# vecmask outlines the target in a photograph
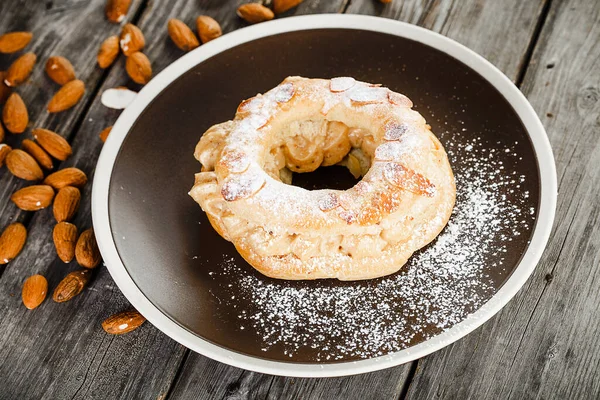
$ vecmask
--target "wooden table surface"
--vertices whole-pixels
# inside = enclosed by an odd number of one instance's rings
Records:
[[[24,279],[37,272],[47,277],[51,291],[67,272],[77,269],[75,261],[67,266],[56,257],[52,241],[53,216],[50,209],[34,213],[21,211],[8,199],[12,193],[28,183],[12,176],[5,167],[0,170],[0,230],[14,220],[26,224],[30,236],[21,255],[0,270],[0,399],[263,399],[329,399],[463,398],[485,399],[516,398],[600,398],[600,0],[395,0],[386,6],[374,0],[305,0],[299,7],[280,16],[320,13],[351,13],[375,15],[416,24],[451,37],[487,58],[516,83],[532,104],[548,132],[556,161],[559,185],[558,207],[551,240],[536,270],[517,296],[496,316],[462,340],[418,361],[374,373],[348,377],[325,379],[301,379],[270,376],[229,367],[188,350],[147,323],[129,335],[111,336],[102,331],[101,321],[129,305],[104,266],[95,270],[92,283],[72,301],[60,304],[48,299],[32,312],[23,307],[20,294]],[[36,52],[39,61],[29,81],[17,89],[29,107],[30,126],[55,130],[70,140],[75,154],[58,167],[78,166],[92,179],[102,144],[97,134],[116,120],[119,112],[103,107],[98,99],[105,89],[123,85],[139,89],[125,74],[123,58],[106,70],[99,69],[94,60],[102,39],[121,30],[104,18],[104,0],[1,0],[0,5],[0,33],[18,30],[32,31],[35,37],[26,50]],[[174,16],[193,26],[196,16],[206,13],[219,21],[225,33],[247,25],[235,15],[235,8],[248,0],[133,0],[127,18],[143,30],[155,74],[182,55],[166,36],[167,21]],[[70,111],[49,115],[44,108],[57,87],[43,72],[43,64],[50,55],[66,55],[87,87],[84,98]],[[80,229],[91,226],[90,203],[91,187],[89,183],[82,192],[82,206],[74,222]],[[5,70],[20,53],[0,55],[0,70]],[[5,139],[15,148],[30,132]]]

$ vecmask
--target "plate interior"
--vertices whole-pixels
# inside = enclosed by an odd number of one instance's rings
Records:
[[[156,97],[137,120],[122,145],[111,178],[109,198],[109,218],[117,251],[134,282],[151,302],[174,321],[204,339],[234,351],[266,359],[293,362],[338,362],[369,358],[404,349],[425,340],[463,320],[495,294],[517,266],[533,232],[539,199],[539,172],[533,147],[519,117],[498,91],[477,73],[452,57],[416,41],[382,33],[345,29],[319,29],[275,35],[243,44],[209,58],[177,79]],[[216,234],[200,208],[187,194],[201,165],[191,155],[202,133],[211,125],[231,119],[240,101],[271,89],[289,75],[328,78],[347,75],[370,83],[380,83],[409,97],[447,149],[457,179],[458,203],[448,226],[437,240],[417,253],[401,271],[390,277],[361,282],[341,282],[333,280],[294,282],[271,280],[254,271],[237,253],[232,245]],[[350,175],[324,168],[308,179],[298,179],[303,187],[345,187]]]

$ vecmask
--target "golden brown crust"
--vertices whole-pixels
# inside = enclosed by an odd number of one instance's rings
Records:
[[[344,280],[367,279],[389,274],[399,270],[413,252],[433,240],[447,223],[454,205],[455,193],[454,179],[445,151],[420,114],[410,109],[412,104],[408,98],[383,87],[359,82],[351,78],[337,78],[326,80],[292,77],[264,95],[259,95],[241,103],[234,120],[210,127],[196,147],[195,155],[202,165],[202,172],[196,175],[196,183],[189,194],[205,209],[216,232],[234,244],[242,256],[259,271],[268,276],[284,279],[338,278]],[[345,165],[364,177],[357,185],[346,191],[329,190],[309,191],[283,183],[281,177],[290,177],[290,171],[304,172],[335,163]]]

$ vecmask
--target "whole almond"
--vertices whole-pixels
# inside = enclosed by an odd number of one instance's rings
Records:
[[[102,142],[106,142],[107,139],[112,129],[112,126],[110,126],[102,130],[99,136],[102,141]]]
[[[30,309],[34,309],[40,305],[45,299],[47,294],[48,288],[48,283],[45,277],[41,275],[34,275],[27,278],[24,283],[22,290],[22,301],[26,308]]]
[[[52,80],[61,85],[63,85],[75,79],[75,72],[71,62],[67,59],[61,56],[51,56],[47,61],[45,68],[46,73]]]
[[[304,0],[273,0],[273,10],[275,14],[280,14],[285,12],[292,8],[293,8],[299,5]]]
[[[105,9],[105,13],[108,20],[114,23],[118,23],[122,21],[125,17],[128,11],[131,1],[132,0],[107,0]]]
[[[124,334],[133,331],[142,325],[147,320],[137,310],[127,310],[111,316],[101,323],[104,330],[105,331],[110,334]]]
[[[139,84],[145,84],[149,82],[151,78],[152,74],[151,64],[149,60],[142,52],[137,52],[126,58],[126,70],[131,79],[135,82]]]
[[[44,168],[49,170],[53,168],[53,163],[51,158],[46,151],[33,141],[28,139],[24,139],[22,143],[22,149],[32,156],[38,163],[40,165]]]
[[[222,31],[221,27],[217,21],[212,18],[208,16],[200,16],[196,19],[197,31],[202,43],[206,43],[219,37],[222,35]]]
[[[136,52],[140,51],[144,48],[145,44],[145,39],[143,34],[141,30],[136,26],[128,22],[123,28],[120,37],[120,46],[122,51],[125,56],[129,56]]]
[[[48,112],[53,113],[61,112],[70,108],[77,104],[77,103],[84,94],[86,88],[82,80],[73,80],[62,86],[56,94],[52,98],[48,104],[47,108]]]
[[[0,36],[0,53],[13,53],[23,49],[29,43],[33,36],[31,32],[9,32],[11,33],[6,33]]]
[[[23,224],[16,222],[7,226],[0,237],[0,265],[6,264],[16,257],[21,251],[25,244],[27,237],[27,231]]]
[[[22,99],[18,93],[12,93],[8,98],[3,109],[2,117],[5,127],[11,132],[15,134],[22,133],[26,128],[29,121],[28,111]]]
[[[91,228],[83,232],[82,232],[77,242],[76,247],[75,254],[78,264],[86,268],[91,269],[95,268],[101,262],[101,257],[93,231]]]
[[[68,141],[58,134],[49,130],[40,128],[35,128],[32,132],[35,139],[48,153],[57,159],[63,161],[67,159],[72,153],[72,149]]]
[[[5,84],[6,72],[4,71],[0,71],[0,104],[2,104],[7,100],[13,90],[10,87]]]
[[[91,278],[92,270],[85,270],[74,271],[66,275],[57,286],[53,294],[53,300],[59,303],[68,301],[80,294]]]
[[[7,86],[13,87],[17,86],[23,82],[28,78],[32,71],[35,64],[37,57],[33,52],[24,54],[14,61],[8,69],[4,81]]]
[[[172,18],[168,22],[168,33],[170,37],[175,44],[178,48],[184,51],[189,51],[199,46],[199,42],[198,40],[190,28],[183,22],[177,19]]]
[[[43,172],[33,157],[32,157],[27,153],[22,150],[17,149],[13,149],[6,157],[5,161],[8,168],[13,175],[19,178],[31,181],[43,179]]]
[[[0,143],[2,143],[4,141],[5,137],[5,132],[3,127],[1,123],[0,124]]]
[[[51,174],[47,176],[43,183],[51,186],[55,189],[59,190],[67,186],[72,186],[80,188],[84,186],[87,182],[87,177],[84,172],[77,168],[73,167],[69,167],[58,171]]]
[[[56,196],[53,207],[53,213],[57,222],[70,221],[76,213],[79,207],[81,195],[78,188],[70,186],[62,187]]]
[[[274,13],[268,8],[258,3],[248,3],[242,5],[238,7],[237,11],[237,15],[249,23],[252,24],[258,23],[270,20],[274,18]]]
[[[7,156],[12,150],[12,149],[9,145],[2,143],[0,143],[0,166],[1,168],[4,164]]]
[[[25,211],[35,211],[46,208],[51,204],[55,194],[53,188],[48,185],[33,185],[21,189],[13,193],[10,200],[13,201],[17,207]]]
[[[119,53],[119,38],[116,36],[110,36],[103,42],[99,50],[97,55],[97,59],[98,65],[102,68],[106,68],[110,66],[115,60]]]
[[[58,223],[53,230],[53,240],[57,254],[63,262],[68,263],[75,257],[75,253],[78,231],[76,226],[70,223],[62,221]]]

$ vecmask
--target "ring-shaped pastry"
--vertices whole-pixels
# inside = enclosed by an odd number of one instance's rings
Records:
[[[258,95],[241,103],[233,120],[213,126],[205,132],[194,151],[202,167],[189,194],[199,203],[217,232],[233,243],[242,256],[256,269],[267,276],[283,279],[305,279],[334,278],[345,280],[369,279],[390,274],[399,270],[414,252],[434,240],[449,220],[455,200],[454,177],[444,148],[419,113],[411,109],[412,103],[407,97],[380,86],[357,81],[349,76],[328,80],[290,77],[264,95]],[[321,166],[344,164],[355,174],[364,176],[354,187],[344,191],[327,189],[310,191],[290,184],[293,173],[310,172]]]

